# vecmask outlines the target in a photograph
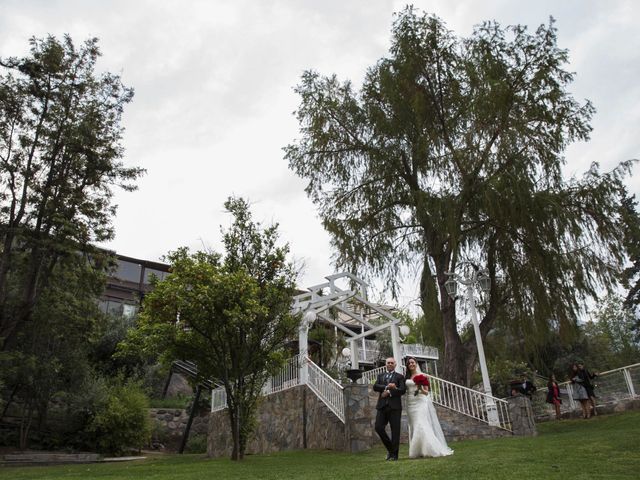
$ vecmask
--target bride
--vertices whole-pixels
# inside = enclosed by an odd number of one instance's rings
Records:
[[[416,385],[412,378],[421,373],[419,366],[414,358],[410,357],[407,360],[406,401],[409,431],[409,458],[424,457],[433,457],[444,456],[453,454],[453,450],[448,447],[430,394],[428,386]]]

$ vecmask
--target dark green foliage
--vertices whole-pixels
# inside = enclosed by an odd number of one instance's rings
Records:
[[[601,371],[613,369],[640,362],[640,343],[636,336],[636,318],[632,311],[625,306],[623,299],[617,296],[608,296],[601,304],[590,320],[581,326],[579,339],[573,352],[573,361],[582,359],[592,370]]]
[[[336,361],[338,357],[336,354],[336,345],[338,341],[337,336],[332,327],[328,327],[325,325],[316,324],[308,331],[308,338],[311,345],[309,351],[310,356],[314,362],[325,369],[336,366],[329,363],[333,360]]]
[[[185,452],[191,454],[202,454],[207,452],[207,435],[203,434],[197,434],[189,436],[188,442],[185,448]]]
[[[253,419],[257,403],[268,372],[281,364],[283,347],[295,334],[299,319],[290,314],[291,299],[295,291],[296,274],[292,265],[287,262],[288,246],[277,247],[278,234],[276,225],[263,228],[252,220],[248,204],[242,199],[230,198],[224,205],[233,218],[233,225],[222,235],[226,253],[199,252],[190,253],[185,247],[168,255],[172,273],[163,281],[156,283],[153,292],[146,296],[137,329],[131,332],[122,352],[140,352],[144,355],[159,351],[168,362],[179,358],[197,363],[199,376],[203,379],[215,379],[225,386],[229,408],[230,424],[234,439],[233,459],[242,459],[253,425]]]
[[[89,243],[109,240],[113,235],[111,220],[116,208],[111,203],[114,187],[119,186],[127,190],[136,189],[132,182],[142,174],[142,169],[125,167],[122,162],[123,150],[120,144],[123,130],[120,123],[124,105],[132,100],[133,90],[123,86],[118,75],[95,72],[99,52],[97,39],[90,39],[79,48],[75,47],[70,37],[66,36],[61,41],[51,36],[43,39],[31,38],[31,53],[27,58],[0,58],[0,225],[0,350],[10,345],[19,324],[29,322],[39,294],[46,287],[58,259],[84,249],[90,250]]]
[[[485,344],[487,355],[493,359],[489,364],[492,379],[498,384],[510,374],[515,375],[520,371],[536,372],[544,377],[555,374],[558,380],[565,380],[571,364],[579,360],[585,362],[591,371],[605,371],[640,362],[640,344],[635,337],[635,317],[631,311],[624,306],[623,298],[613,295],[604,299],[587,321],[576,326],[576,336],[570,342],[562,342],[559,336],[558,325],[551,321],[548,325],[548,335],[533,345],[511,328],[514,324],[500,324],[486,339]]]
[[[111,255],[95,248],[91,243],[109,240],[113,235],[111,220],[116,208],[111,202],[115,186],[131,191],[142,170],[123,166],[120,123],[124,105],[131,101],[134,92],[122,84],[118,75],[96,72],[96,63],[100,55],[97,39],[90,39],[77,48],[67,35],[61,40],[49,36],[43,39],[31,38],[31,52],[26,58],[0,58],[0,406],[19,419],[19,447],[25,448],[34,431],[40,442],[53,420],[48,414],[51,408],[58,414],[75,398],[83,396],[93,382],[92,360],[99,349],[92,351],[102,317],[97,307],[97,299],[103,292],[105,275],[112,261]],[[56,443],[68,434],[72,439],[71,428],[52,432],[48,442]],[[86,419],[81,413],[66,422],[82,430]],[[87,411],[91,409],[92,402],[87,398]]]
[[[499,317],[518,324],[521,336],[534,343],[547,334],[549,318],[554,319],[561,337],[570,339],[585,300],[616,284],[625,253],[620,212],[624,176],[630,172],[631,161],[603,174],[596,163],[580,178],[563,179],[564,149],[572,142],[588,139],[594,109],[588,101],[581,105],[567,92],[574,75],[566,70],[567,52],[558,47],[553,21],[531,33],[523,26],[503,27],[494,22],[483,22],[466,38],[456,37],[437,16],[419,15],[410,6],[397,15],[393,25],[390,53],[369,69],[359,92],[333,76],[324,77],[313,71],[305,72],[296,90],[302,99],[296,114],[301,127],[300,140],[284,149],[291,168],[308,182],[306,191],[314,202],[336,250],[338,267],[383,278],[394,294],[401,275],[422,265],[421,300],[426,321],[434,327],[433,343],[444,340],[444,376],[459,383],[469,383],[477,356],[474,336],[461,337],[454,303],[445,292],[446,273],[454,270],[461,261],[470,261],[487,268],[493,287],[480,304],[482,337],[495,327]]]
[[[150,421],[148,411],[149,406],[147,398],[140,385],[134,382],[121,383],[117,382],[108,386],[105,397],[95,406],[96,410],[87,428],[87,432],[91,435],[97,451],[114,455],[119,455],[132,450],[139,450],[148,443],[151,433]]]
[[[628,289],[624,306],[634,311],[640,306],[640,216],[637,209],[638,205],[634,195],[630,196],[625,192],[621,207],[623,221],[625,225],[624,236],[625,245],[629,256],[630,264],[625,269],[622,274],[622,281],[624,286]],[[640,342],[640,317],[636,321],[636,337]]]
[[[70,393],[76,394],[83,389],[92,375],[92,367],[89,362],[91,333],[101,317],[95,301],[104,288],[104,268],[97,266],[90,259],[78,254],[59,259],[48,284],[38,297],[29,323],[19,325],[14,334],[17,343],[11,348],[5,350],[0,363],[0,375],[7,387],[4,391],[4,404],[12,403],[14,407],[13,413],[20,418],[20,447],[26,448],[31,428],[35,427],[39,430],[45,426],[48,410],[53,403],[64,401]]]
[[[468,479],[481,480],[496,480],[558,478],[565,480],[580,480],[584,478],[625,480],[636,478],[640,465],[640,457],[636,454],[640,446],[640,412],[633,411],[626,413],[593,417],[588,421],[570,420],[537,424],[539,435],[535,437],[511,437],[488,440],[465,440],[452,443],[454,454],[448,457],[410,460],[406,443],[400,446],[400,461],[389,467],[384,462],[385,451],[381,445],[367,451],[354,454],[324,450],[306,450],[253,455],[240,465],[227,459],[209,459],[199,455],[172,455],[152,456],[143,461],[27,468],[4,468],[3,473],[13,480],[64,480],[81,478],[85,480],[148,478],[155,480],[199,480],[215,475],[215,480],[278,480],[284,478],[294,478],[298,480],[322,480],[327,479],[346,480],[368,478],[379,480],[393,480],[399,478],[426,478],[430,480]]]

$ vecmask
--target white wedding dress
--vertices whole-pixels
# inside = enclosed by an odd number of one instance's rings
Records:
[[[453,450],[448,447],[430,394],[426,395],[421,393],[414,395],[417,388],[415,384],[411,379],[406,379],[406,402],[409,432],[409,458],[426,457],[433,457],[444,456],[453,454]]]

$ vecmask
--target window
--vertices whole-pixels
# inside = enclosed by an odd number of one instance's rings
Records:
[[[118,317],[122,317],[127,319],[131,319],[135,317],[139,309],[138,305],[126,304],[122,300],[114,299],[107,300],[99,300],[98,305],[99,309],[104,313],[113,316]]]
[[[122,306],[122,316],[128,319],[130,319],[134,318],[137,313],[138,309],[138,307],[134,305],[124,304]]]
[[[150,284],[152,276],[156,276],[159,280],[164,280],[168,274],[168,272],[166,272],[154,269],[149,268],[145,268],[145,274],[144,283],[146,284]]]
[[[140,280],[142,266],[138,264],[121,260],[117,260],[117,268],[114,276],[118,279],[138,283]]]

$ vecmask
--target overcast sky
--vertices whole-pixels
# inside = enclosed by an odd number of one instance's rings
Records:
[[[387,54],[393,12],[400,11],[406,2],[383,0],[308,0],[110,1],[0,0],[0,57],[26,55],[29,37],[69,33],[76,43],[97,35],[103,55],[98,68],[122,74],[123,82],[135,89],[135,97],[124,113],[126,164],[148,169],[136,193],[117,192],[116,239],[107,246],[124,255],[153,260],[180,246],[219,248],[219,227],[230,222],[223,212],[223,202],[231,193],[251,200],[257,220],[279,223],[283,239],[289,242],[294,256],[307,265],[300,283],[304,286],[320,283],[325,275],[333,273],[329,240],[303,190],[305,183],[291,173],[283,157],[282,148],[298,136],[298,125],[292,114],[299,102],[293,90],[305,68],[361,83],[366,68]],[[567,175],[580,175],[595,160],[608,170],[624,159],[640,157],[638,127],[640,116],[640,2],[633,0],[581,1],[467,1],[413,1],[418,9],[439,15],[456,34],[466,36],[479,21],[494,19],[503,24],[523,24],[533,28],[555,16],[560,46],[570,50],[570,69],[578,74],[570,89],[578,100],[590,99],[597,109],[590,143],[571,146],[567,152]],[[399,303],[406,304],[419,295],[410,281]],[[629,181],[631,191],[640,194],[640,182],[637,176]]]

